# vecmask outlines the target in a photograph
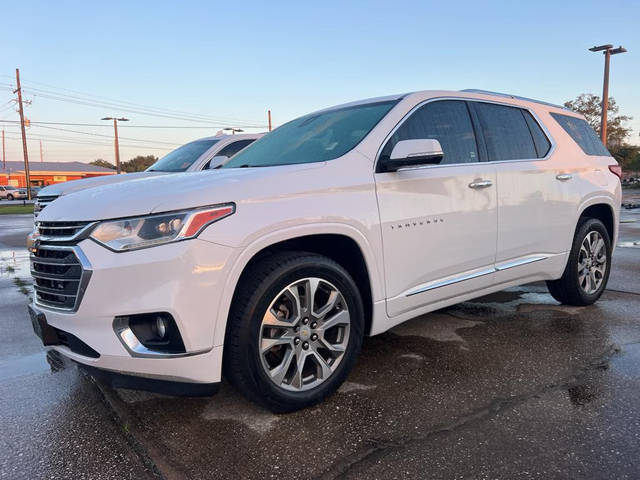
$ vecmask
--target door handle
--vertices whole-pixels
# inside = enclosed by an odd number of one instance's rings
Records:
[[[469,188],[476,189],[481,189],[486,188],[492,186],[492,181],[490,180],[476,180],[468,184]]]
[[[567,181],[573,178],[571,174],[558,174],[557,176],[556,174],[556,179],[560,181]]]

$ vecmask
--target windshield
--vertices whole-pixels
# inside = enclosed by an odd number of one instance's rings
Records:
[[[216,138],[209,140],[200,140],[188,143],[172,151],[149,167],[146,171],[177,172],[185,172],[195,161],[218,141]]]
[[[4,186],[5,190],[16,190],[16,188],[12,186],[5,186],[5,188]]]
[[[246,148],[233,157],[223,168],[255,167],[322,162],[340,157],[355,147],[398,101],[394,100],[334,109],[301,117],[283,125]]]

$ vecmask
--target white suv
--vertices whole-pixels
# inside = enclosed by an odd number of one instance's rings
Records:
[[[316,112],[287,123],[239,153],[219,170],[153,178],[70,194],[49,205],[39,218],[40,239],[31,256],[36,295],[31,310],[33,326],[44,342],[118,385],[184,394],[213,393],[224,375],[245,395],[280,413],[315,404],[338,388],[354,365],[364,336],[379,334],[414,316],[515,285],[546,279],[555,299],[570,305],[591,305],[603,292],[609,275],[621,200],[620,169],[582,117],[561,107],[512,96],[473,91],[426,91],[357,102]]]

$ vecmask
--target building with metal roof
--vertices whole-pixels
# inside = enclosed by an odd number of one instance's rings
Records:
[[[30,168],[30,180],[32,186],[44,186],[83,178],[116,174],[116,171],[111,169],[80,162],[31,162],[29,166]],[[8,161],[0,165],[0,185],[11,185],[17,187],[26,187],[26,177],[23,161]]]

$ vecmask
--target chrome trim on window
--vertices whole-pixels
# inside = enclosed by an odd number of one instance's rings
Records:
[[[549,142],[550,147],[545,156],[540,158],[504,160],[484,161],[429,165],[421,165],[416,168],[410,167],[402,170],[412,170],[426,168],[440,168],[484,165],[517,162],[547,161],[556,150],[557,144],[554,138],[535,112],[526,106],[518,104],[503,102],[497,100],[479,99],[471,97],[461,96],[445,96],[443,97],[433,97],[420,102],[410,109],[398,122],[385,137],[379,147],[375,157],[374,166],[374,172],[378,173],[377,168],[382,151],[391,137],[409,118],[416,110],[429,103],[437,101],[455,100],[459,101],[472,102],[488,103],[506,106],[515,108],[519,108],[528,112],[541,129]]]

